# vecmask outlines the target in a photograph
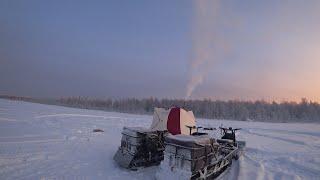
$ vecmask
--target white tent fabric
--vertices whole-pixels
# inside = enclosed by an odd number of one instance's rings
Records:
[[[190,133],[190,129],[186,126],[196,126],[195,119],[194,115],[192,111],[187,111],[183,109],[180,109],[180,126],[181,134],[189,135]],[[191,132],[192,133],[196,131],[195,129],[192,129]]]
[[[167,110],[163,108],[155,108],[154,110],[153,121],[150,128],[152,130],[163,131],[167,130],[167,123],[168,117],[170,110],[170,109]]]

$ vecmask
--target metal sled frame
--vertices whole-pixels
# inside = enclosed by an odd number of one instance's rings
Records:
[[[232,164],[232,160],[234,159],[238,160],[239,154],[242,148],[238,143],[233,143],[223,140],[218,139],[220,140],[217,141],[221,143],[219,143],[215,144],[218,149],[219,153],[219,157],[217,157],[217,155],[214,151],[203,156],[192,160],[197,160],[206,158],[209,156],[213,155],[213,158],[215,158],[215,161],[210,163],[206,161],[206,165],[201,169],[197,171],[192,172],[190,179],[194,180],[205,179],[212,179],[217,177],[228,168]],[[176,153],[180,148],[182,149],[186,149],[186,148],[195,150],[200,148],[192,148],[181,145],[170,143],[165,143],[166,147],[167,145],[174,146],[176,149]],[[187,159],[187,158],[180,155],[176,156],[177,152],[175,155],[172,154],[167,157],[173,158],[171,157],[176,158],[183,159],[183,161],[192,161],[191,159]],[[244,142],[240,142],[242,143],[244,147]]]
[[[238,156],[239,149],[237,146],[231,147],[227,147],[221,146],[223,147],[219,147],[223,150],[227,150],[225,149],[231,150],[227,155],[223,157],[218,159],[214,162],[212,163],[195,173],[193,173],[191,178],[192,180],[197,179],[212,179],[219,176],[222,172],[232,164],[232,159],[236,159]]]
[[[123,141],[121,141],[121,145],[115,155],[114,158],[118,163],[121,166],[132,170],[136,170],[140,167],[146,167],[155,165],[159,165],[160,163],[163,159],[163,150],[165,149],[158,149],[156,154],[149,152],[149,153],[146,157],[146,154],[140,154],[143,152],[139,151],[143,147],[138,147],[142,145],[136,145],[130,144],[130,146],[135,146],[135,147],[138,151],[134,153],[130,152],[128,149],[128,144],[127,144],[123,144],[122,145]],[[149,138],[156,137],[154,138],[159,138],[158,136],[164,135],[162,134],[166,132],[157,132],[157,134],[150,134],[143,132],[136,132],[144,136],[143,141],[145,141]],[[140,138],[142,137],[133,136],[129,134],[122,132],[123,137],[128,137],[136,139]],[[127,140],[123,142],[127,143]],[[148,142],[144,142],[145,145]]]

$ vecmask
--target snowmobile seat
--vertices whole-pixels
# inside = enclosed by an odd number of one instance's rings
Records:
[[[234,142],[235,138],[235,134],[233,133],[226,133],[220,138],[222,139],[226,139],[233,140]]]

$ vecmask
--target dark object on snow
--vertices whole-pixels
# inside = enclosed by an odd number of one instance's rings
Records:
[[[236,143],[236,139],[235,132],[241,129],[236,128],[236,129],[231,128],[233,127],[226,128],[222,127],[218,127],[223,131],[223,136],[220,138],[223,139],[231,140],[235,143]]]
[[[154,131],[140,127],[124,127],[122,133],[121,145],[118,150],[114,156],[114,160],[122,167],[130,169],[135,170],[139,167],[145,167],[155,165],[159,165],[163,158],[164,145],[163,144],[164,131]]]
[[[93,132],[104,132],[104,130],[100,129],[94,129]]]

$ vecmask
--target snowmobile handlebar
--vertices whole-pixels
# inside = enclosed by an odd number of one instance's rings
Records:
[[[216,128],[208,127],[204,127],[203,130],[216,130]]]
[[[215,130],[215,127],[214,129],[212,128],[205,128],[201,126],[190,126],[186,125],[187,128],[189,128],[189,132],[190,136],[192,133],[192,129],[196,129],[197,134],[199,131],[199,129],[208,130]]]
[[[187,128],[192,129],[196,129],[196,126],[190,126],[186,125]]]
[[[237,131],[242,129],[240,128],[234,128],[234,129],[231,127],[228,128],[220,127],[219,128],[225,131],[229,130],[232,131]]]
[[[192,133],[192,129],[196,129],[196,126],[190,126],[186,125],[187,128],[189,128],[189,135],[193,134]]]

